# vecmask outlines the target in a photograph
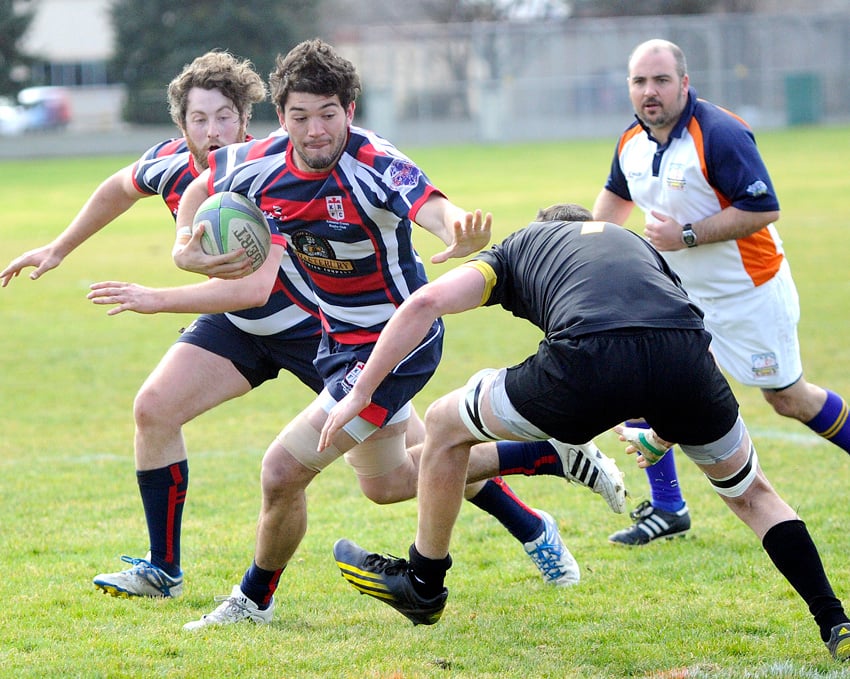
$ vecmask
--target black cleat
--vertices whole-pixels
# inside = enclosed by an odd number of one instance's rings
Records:
[[[826,644],[833,658],[839,661],[850,661],[850,623],[842,623],[832,628],[830,637]]]
[[[334,544],[333,551],[335,559],[343,577],[362,594],[366,594],[381,600],[394,608],[415,624],[432,625],[438,622],[443,612],[449,591],[445,587],[440,594],[431,599],[425,599],[416,592],[410,578],[408,561],[404,559],[367,552],[354,543],[346,539],[340,539]]]

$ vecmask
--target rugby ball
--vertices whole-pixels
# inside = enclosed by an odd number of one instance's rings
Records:
[[[205,225],[201,239],[201,247],[207,254],[218,255],[244,248],[247,256],[252,261],[252,268],[255,272],[268,257],[271,243],[271,236],[268,224],[262,210],[251,200],[236,192],[225,191],[211,195],[200,205],[193,219],[193,230],[201,224]]]

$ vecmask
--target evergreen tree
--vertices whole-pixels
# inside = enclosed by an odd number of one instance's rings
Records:
[[[110,8],[116,43],[112,64],[117,79],[125,83],[127,89],[126,120],[137,123],[166,123],[170,121],[165,98],[165,89],[172,78],[197,56],[213,49],[225,49],[240,58],[251,60],[259,74],[266,80],[278,53],[285,53],[301,40],[314,37],[320,2],[313,0],[253,0],[249,3],[238,0],[186,0],[178,4],[170,0],[115,0]],[[254,108],[254,119],[273,119],[274,111],[272,104],[262,104]]]
[[[32,60],[21,52],[20,43],[30,26],[35,14],[34,3],[30,0],[0,0],[0,95],[11,96],[16,94],[19,86],[14,77],[14,69],[26,66]]]

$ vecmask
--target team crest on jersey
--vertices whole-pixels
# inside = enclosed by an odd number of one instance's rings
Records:
[[[685,170],[684,164],[671,164],[666,177],[666,182],[669,189],[680,191],[686,189]]]
[[[774,352],[767,352],[769,353],[755,354],[751,355],[753,376],[757,378],[769,377],[777,374],[779,369],[778,361]]]
[[[345,217],[343,202],[341,196],[329,196],[325,198],[327,212],[331,219],[335,221],[343,221]]]
[[[354,271],[354,266],[351,261],[337,259],[334,251],[328,240],[307,231],[298,231],[291,235],[291,241],[297,257],[309,270],[326,275],[347,275]]]
[[[394,159],[387,171],[389,182],[394,188],[415,186],[419,179],[421,173],[419,169],[410,162],[399,159]]]

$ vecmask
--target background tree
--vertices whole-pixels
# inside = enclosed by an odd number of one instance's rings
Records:
[[[115,0],[110,9],[116,39],[112,66],[116,79],[125,83],[127,90],[125,119],[130,122],[145,124],[170,123],[165,96],[165,87],[177,73],[197,56],[211,49],[224,49],[241,58],[251,59],[261,76],[266,80],[278,53],[284,53],[303,39],[314,37],[317,18],[321,3],[317,0],[254,0],[249,3],[234,1],[185,0],[179,4],[169,0]],[[254,107],[254,119],[272,120],[275,114],[272,104],[266,103]]]
[[[0,95],[7,96],[15,95],[20,87],[20,83],[15,77],[16,70],[28,65],[32,60],[20,50],[20,43],[30,26],[35,15],[35,8],[32,0],[0,0]]]

